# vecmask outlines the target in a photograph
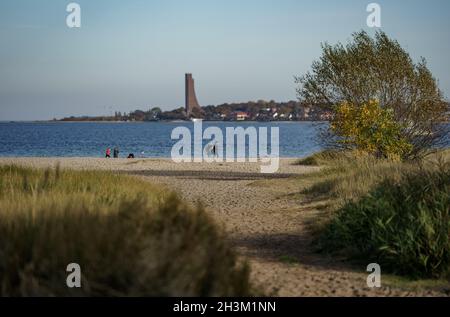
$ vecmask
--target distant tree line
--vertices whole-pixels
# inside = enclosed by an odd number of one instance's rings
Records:
[[[64,118],[60,121],[139,121],[143,122],[160,121],[187,120],[193,117],[210,121],[234,121],[238,120],[259,121],[321,121],[330,119],[330,112],[322,105],[311,105],[303,102],[295,101],[281,102],[259,100],[240,103],[226,103],[216,106],[210,105],[193,110],[190,118],[187,117],[184,106],[170,111],[162,111],[160,107],[154,107],[147,111],[137,110],[127,113],[117,112],[113,115],[109,116],[98,116],[94,117],[84,116],[77,117],[73,116]]]

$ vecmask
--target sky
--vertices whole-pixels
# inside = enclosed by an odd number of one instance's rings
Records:
[[[321,42],[333,43],[349,41],[353,32],[364,30],[372,34],[377,30],[367,26],[367,5],[374,1],[352,0],[173,0],[1,0],[0,5],[0,121],[21,120],[43,120],[74,115],[109,115],[117,111],[125,112],[159,106],[165,111],[184,105],[184,73],[191,72],[195,79],[197,97],[202,106],[263,99],[281,101],[297,99],[294,76],[304,74],[321,54]],[[431,69],[446,97],[450,96],[450,0],[377,0],[381,7],[381,29],[391,37],[397,39],[416,61],[422,56],[426,58]],[[66,7],[72,1],[81,6],[81,28],[69,28],[66,24]]]

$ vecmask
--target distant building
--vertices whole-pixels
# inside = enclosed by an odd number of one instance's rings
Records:
[[[186,74],[185,75],[185,109],[187,117],[188,117],[192,114],[192,110],[195,108],[201,109],[201,108],[198,102],[195,91],[194,80],[192,76],[192,74],[188,73]]]
[[[322,121],[329,121],[333,119],[333,115],[331,111],[324,111],[324,112],[320,114],[319,119]]]
[[[305,107],[301,107],[299,112],[298,115],[298,119],[301,120],[308,120],[310,116],[311,110],[311,108],[307,106],[303,106]]]
[[[239,111],[234,113],[234,119],[237,121],[244,121],[248,119],[249,118],[249,114],[245,112],[244,112]]]

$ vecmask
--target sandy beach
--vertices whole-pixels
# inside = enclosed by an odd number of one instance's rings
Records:
[[[106,170],[129,174],[164,186],[179,193],[181,197],[191,204],[202,203],[218,224],[224,227],[230,240],[242,258],[247,259],[251,266],[253,283],[267,295],[284,296],[439,296],[446,295],[438,290],[427,291],[394,287],[387,281],[380,289],[369,289],[366,285],[366,267],[353,265],[343,261],[313,252],[312,239],[309,225],[321,217],[320,202],[306,201],[299,193],[302,187],[302,176],[315,171],[319,168],[294,165],[296,159],[281,159],[279,172],[272,174],[260,174],[260,163],[175,163],[168,159],[142,159],[128,160],[124,159],[76,158],[0,158],[0,165],[15,164],[38,168],[56,167],[59,163],[60,168]]]

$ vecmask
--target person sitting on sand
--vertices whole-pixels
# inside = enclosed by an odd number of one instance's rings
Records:
[[[105,156],[106,158],[110,158],[111,156],[111,150],[112,149],[108,148],[106,150],[106,155]]]
[[[134,159],[135,157],[136,156],[132,153],[130,153],[127,158],[130,159]]]

